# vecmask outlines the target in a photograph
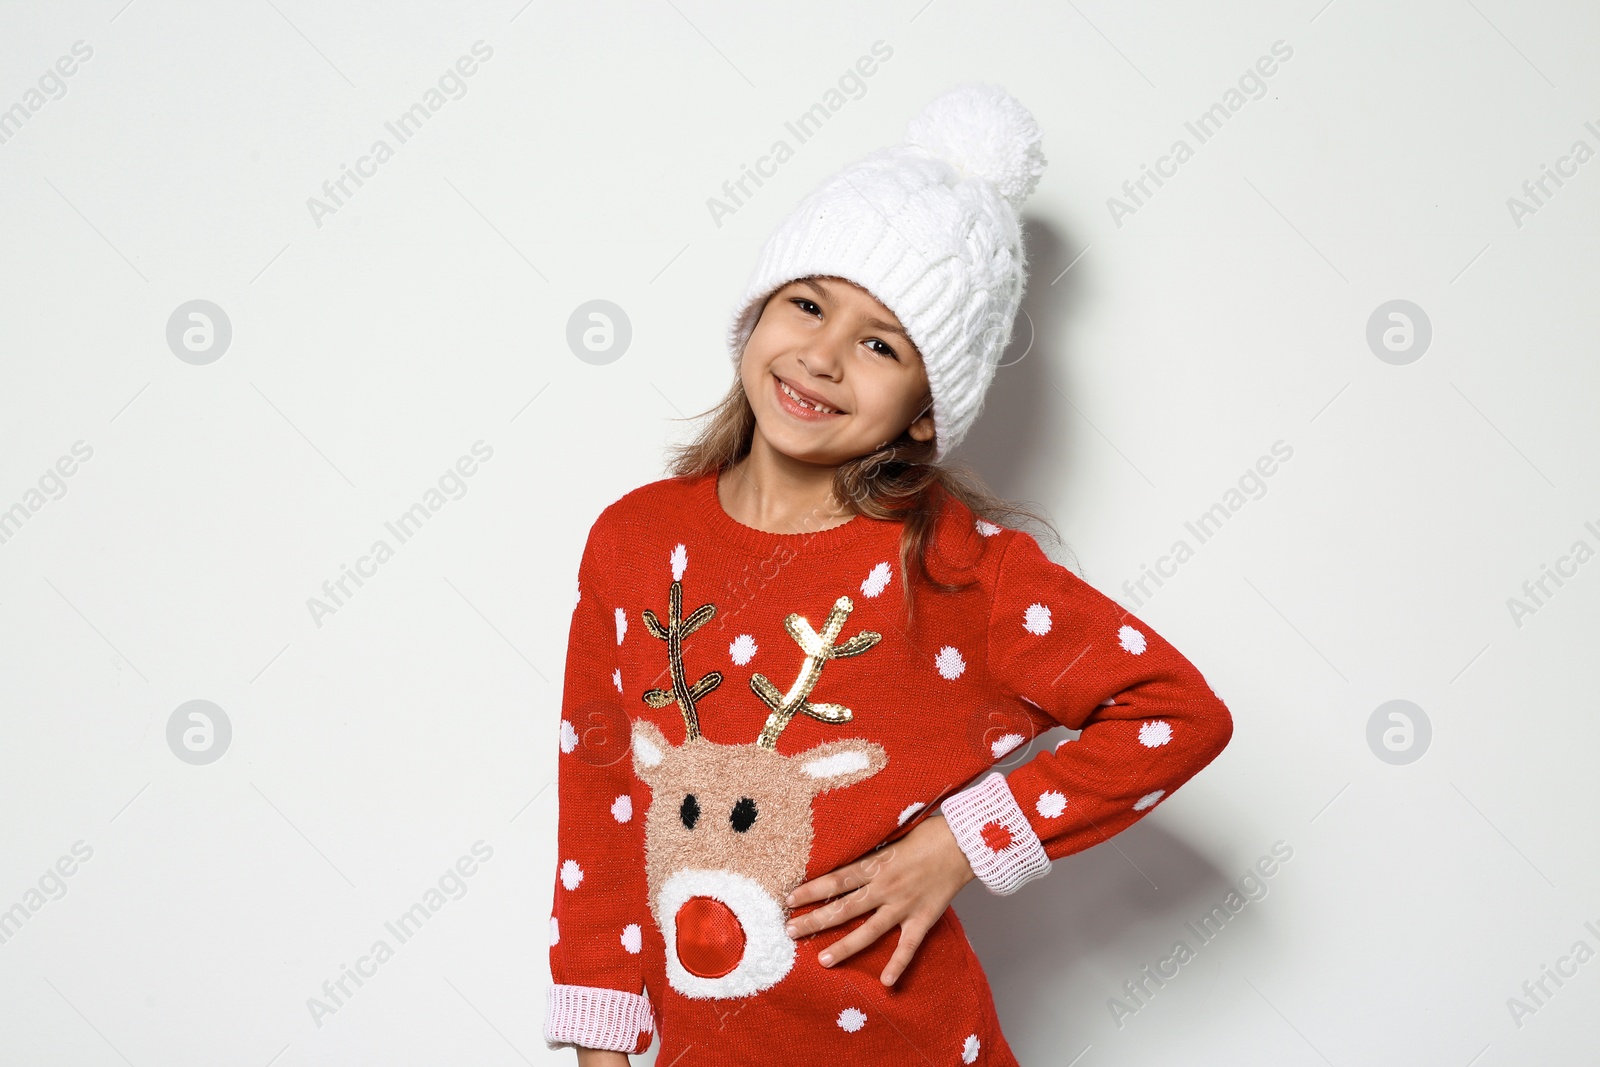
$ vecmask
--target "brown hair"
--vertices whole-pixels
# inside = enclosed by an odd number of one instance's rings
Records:
[[[1000,498],[989,491],[975,471],[964,464],[935,464],[936,439],[917,441],[905,430],[898,438],[872,452],[841,464],[834,473],[833,494],[853,514],[905,523],[900,543],[900,573],[906,575],[916,574],[943,593],[956,593],[976,582],[948,583],[936,580],[927,567],[927,553],[934,524],[940,510],[940,491],[964,503],[979,518],[1000,525],[1019,525],[1001,520],[1025,519],[1049,529],[1055,542],[1061,541],[1053,526],[1035,511]],[[711,418],[688,443],[668,445],[671,476],[693,476],[726,469],[749,453],[757,421],[740,377],[736,374],[728,393],[715,407],[690,418]],[[904,581],[908,625],[912,614],[912,582]]]

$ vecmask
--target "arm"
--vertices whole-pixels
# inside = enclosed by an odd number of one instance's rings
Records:
[[[628,759],[629,718],[620,693],[617,609],[605,583],[609,562],[600,521],[591,530],[578,571],[578,598],[570,626],[559,733],[557,863],[550,931],[550,985],[543,1036],[550,1048],[575,1047],[583,1067],[627,1065],[626,1053],[647,1051],[654,1028],[652,1009],[643,989],[643,932],[650,924],[643,870],[642,812],[633,811],[631,764]]]
[[[1067,727],[1082,731],[1078,739],[1061,743],[1005,776],[994,771],[942,803],[945,818],[977,876],[994,892],[1005,894],[1050,871],[1050,862],[1110,838],[1144,816],[1220,753],[1232,735],[1232,716],[1195,667],[1152,628],[1044,554],[1031,534],[1014,530],[1000,560],[989,622],[988,669],[1002,699],[1026,701]]]

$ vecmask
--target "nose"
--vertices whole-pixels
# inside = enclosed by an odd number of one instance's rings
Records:
[[[808,375],[823,377],[832,380],[837,380],[837,370],[840,360],[838,356],[830,351],[814,348],[797,358],[801,366]]]
[[[844,359],[844,353],[839,350],[844,341],[829,334],[816,337],[813,343],[804,348],[797,357],[802,368],[808,375],[822,377],[837,382],[839,375],[839,369]]]
[[[684,968],[690,973],[700,978],[720,978],[732,972],[738,965],[744,954],[746,937],[740,921],[731,908],[720,900],[706,896],[694,896],[685,901],[678,910],[675,917],[677,955]]]

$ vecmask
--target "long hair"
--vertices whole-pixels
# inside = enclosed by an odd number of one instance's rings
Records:
[[[834,473],[833,494],[851,514],[904,523],[900,546],[900,574],[914,574],[944,593],[956,593],[977,581],[950,583],[937,580],[928,569],[927,553],[933,528],[941,507],[940,492],[962,501],[978,518],[1000,525],[1017,526],[1022,518],[1049,530],[1055,543],[1061,540],[1053,525],[1035,511],[995,496],[969,466],[934,462],[937,440],[917,441],[907,431],[878,449],[841,464]],[[726,469],[750,452],[756,425],[755,415],[738,373],[727,393],[716,406],[689,419],[710,418],[691,441],[668,445],[668,471],[673,476],[694,476]],[[913,581],[903,581],[907,623],[913,616]]]

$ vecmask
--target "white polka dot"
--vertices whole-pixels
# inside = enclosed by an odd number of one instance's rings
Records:
[[[581,866],[574,860],[568,859],[562,865],[560,872],[560,880],[567,890],[574,890],[581,882],[584,876]]]
[[[752,635],[746,634],[739,634],[731,643],[729,649],[729,656],[735,664],[742,666],[750,662],[757,651],[758,647]]]
[[[619,694],[623,692],[623,687],[620,668],[616,668],[613,672],[612,680],[615,687]]]
[[[627,620],[626,613],[622,607],[614,608],[617,639],[618,646],[622,644],[627,630]]]
[[[986,521],[980,518],[976,520],[975,526],[984,537],[990,537],[1000,532],[1002,527]]]
[[[976,1061],[980,1046],[979,1038],[974,1034],[966,1037],[961,1056],[963,1064],[971,1064]]]
[[[1025,610],[1023,623],[1025,630],[1036,635],[1045,635],[1051,630],[1051,613],[1048,607],[1039,603],[1034,603]]]
[[[1115,706],[1116,702],[1116,697],[1111,697],[1101,702],[1101,706]]]
[[[905,807],[899,814],[897,818],[897,825],[904,825],[906,821],[927,805],[923,802],[915,802]]]
[[[1025,696],[1021,696],[1020,699],[1034,708],[1042,710],[1036,702]]]
[[[841,1011],[837,1019],[838,1026],[847,1032],[852,1033],[859,1031],[866,1024],[867,1016],[857,1008],[851,1007]]]
[[[563,718],[560,723],[559,740],[560,750],[564,753],[571,753],[577,745],[579,738],[571,722]]]
[[[863,595],[870,598],[878,596],[887,586],[891,580],[892,570],[889,562],[879,562],[872,570],[860,586]]]
[[[559,943],[559,924],[556,917],[552,915],[549,921],[549,944],[553,947]]]
[[[964,671],[966,667],[964,659],[959,651],[952,646],[946,645],[939,650],[935,660],[936,667],[941,675],[948,680],[952,680],[960,676]]]
[[[610,808],[611,812],[618,823],[626,823],[630,821],[633,811],[631,795],[627,794],[620,794],[614,800]]]
[[[995,759],[999,759],[1025,742],[1024,736],[1018,733],[1007,733],[991,743],[991,750]]]
[[[637,924],[629,924],[623,928],[620,938],[620,943],[629,954],[637,954],[641,951],[642,941],[642,934],[641,927]]]
[[[1125,625],[1118,630],[1119,642],[1124,649],[1135,655],[1141,654],[1146,650],[1147,642],[1145,635],[1131,626]]]
[[[670,559],[674,581],[681,581],[686,568],[687,556],[686,546],[680,543],[676,545],[671,554]]]
[[[1164,794],[1165,790],[1157,790],[1143,796],[1136,801],[1133,806],[1133,810],[1140,811],[1145,809],[1156,803]]]
[[[1060,816],[1067,806],[1067,798],[1061,793],[1057,791],[1049,791],[1040,795],[1036,803],[1036,809],[1042,817],[1053,818]]]
[[[1140,730],[1140,741],[1144,746],[1153,748],[1170,743],[1172,736],[1172,730],[1168,722],[1160,720],[1152,720],[1142,724]]]

